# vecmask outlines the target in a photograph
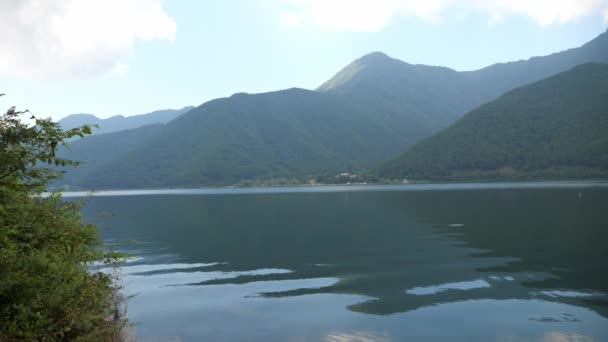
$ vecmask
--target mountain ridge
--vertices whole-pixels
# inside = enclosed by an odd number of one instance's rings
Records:
[[[170,109],[158,110],[143,114],[139,114],[130,116],[116,115],[106,118],[100,118],[92,114],[85,113],[71,114],[57,121],[63,129],[69,129],[85,125],[98,125],[92,129],[94,134],[101,134],[136,128],[152,124],[162,123],[166,123],[172,120],[195,107],[187,106],[180,109]]]
[[[416,143],[447,127],[469,111],[493,100],[501,88],[555,71],[565,66],[596,60],[608,61],[608,39],[604,33],[581,47],[537,59],[531,64],[516,62],[512,77],[503,80],[502,74],[511,68],[500,67],[475,74],[454,71],[448,68],[409,64],[376,52],[363,56],[344,68],[316,91],[294,88],[259,94],[236,93],[229,97],[209,101],[161,127],[142,145],[130,151],[127,155],[116,153],[115,158],[84,172],[78,187],[112,188],[223,185],[233,184],[243,179],[283,177],[305,177],[326,174],[364,171],[399,155]],[[535,73],[529,72],[545,60]],[[136,130],[129,135],[138,135]],[[101,139],[94,144],[103,144]]]
[[[491,100],[520,85],[531,83],[569,69],[579,64],[593,62],[608,62],[608,29],[591,40],[578,47],[550,54],[512,62],[498,63],[473,71],[457,71],[447,67],[408,63],[376,51],[365,55],[348,64],[331,78],[318,87],[318,91],[343,96],[363,106],[373,98],[383,96],[388,99],[382,105],[384,112],[406,112],[414,122],[423,121],[422,125],[428,125],[421,136],[427,136],[444,128],[470,110]]]
[[[608,129],[608,63],[586,63],[548,78],[516,88],[495,100],[481,106],[467,114],[448,128],[418,143],[403,154],[380,167],[378,172],[381,176],[395,178],[432,179],[471,179],[489,177],[583,177],[598,175],[608,176],[608,137],[605,133]]]

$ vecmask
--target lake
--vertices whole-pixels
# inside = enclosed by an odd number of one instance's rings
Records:
[[[98,224],[105,242],[133,255],[121,268],[124,293],[129,295],[128,314],[141,341],[523,341],[608,341],[608,182],[551,182],[525,183],[307,187],[244,189],[215,189],[100,192],[89,198],[67,192],[66,197],[86,202],[83,213],[87,220]]]

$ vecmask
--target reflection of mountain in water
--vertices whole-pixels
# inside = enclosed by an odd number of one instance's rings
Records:
[[[183,270],[179,272],[199,272],[176,286],[236,284],[303,279],[338,279],[303,288],[271,289],[261,291],[258,295],[273,298],[325,293],[362,295],[369,299],[350,306],[351,311],[382,315],[408,311],[437,304],[475,299],[538,299],[586,306],[608,317],[605,295],[608,291],[606,265],[608,230],[604,229],[608,214],[601,205],[608,202],[608,190],[588,189],[579,196],[580,190],[535,189],[531,190],[508,190],[275,194],[198,196],[156,196],[97,198],[90,200],[85,212],[109,211],[115,215],[104,234],[116,239],[136,239],[150,244],[135,247],[148,249],[158,245],[179,256],[178,261],[187,264],[221,262]],[[290,270],[283,272],[249,272],[250,270]],[[154,274],[173,271],[156,270]]]
[[[435,196],[432,202],[443,210],[434,210],[425,205],[413,206],[420,217],[442,223],[456,221],[465,223],[458,237],[469,246],[490,250],[483,257],[509,256],[519,258],[516,261],[479,270],[489,274],[497,272],[515,273],[536,272],[550,273],[549,277],[523,278],[521,284],[536,295],[535,289],[550,289],[550,291],[540,291],[542,299],[581,303],[608,317],[608,300],[606,296],[584,296],[580,294],[608,293],[608,265],[604,262],[608,256],[606,245],[608,241],[608,212],[604,209],[608,199],[608,191],[600,189],[583,189],[560,190],[555,189],[529,190],[481,191],[472,195],[462,192],[455,192],[445,196]],[[570,293],[559,289],[573,289]],[[552,294],[553,298],[546,298],[547,293]]]

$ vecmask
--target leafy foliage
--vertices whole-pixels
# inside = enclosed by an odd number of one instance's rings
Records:
[[[28,125],[21,122],[20,115],[26,113],[10,108],[0,119],[0,341],[117,341],[122,339],[121,330],[125,323],[121,316],[118,293],[112,276],[91,270],[90,264],[97,262],[114,260],[112,255],[103,253],[102,244],[97,235],[96,227],[82,222],[77,203],[63,203],[58,192],[46,198],[40,195],[48,181],[58,176],[58,172],[44,164],[59,166],[78,164],[56,156],[56,151],[65,139],[90,133],[88,126],[62,131],[56,123],[46,119],[31,118],[36,124]]]
[[[608,64],[586,64],[539,82],[519,88],[471,112],[447,129],[414,146],[404,154],[380,168],[379,174],[386,177],[415,178],[474,179],[504,177],[512,178],[531,177],[557,178],[568,177],[605,177],[608,173],[608,86]]]
[[[56,149],[65,140],[77,136],[82,137],[86,134],[90,134],[91,130],[90,126],[85,126],[64,131],[55,123],[49,120],[39,119],[32,116],[30,119],[35,121],[35,125],[29,126],[21,123],[20,116],[27,113],[27,111],[18,111],[12,106],[0,119],[0,147],[2,152],[0,156],[0,182],[6,186],[15,184],[24,185],[28,183],[32,186],[45,184],[49,180],[57,176],[57,172],[49,168],[36,167],[37,163],[41,162],[57,166],[77,166],[78,162],[56,157]]]

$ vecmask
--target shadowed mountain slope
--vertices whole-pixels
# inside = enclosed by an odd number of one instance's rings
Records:
[[[382,166],[379,171],[382,176],[394,178],[477,178],[503,176],[583,177],[608,174],[608,94],[608,64],[595,63],[582,65],[539,82],[518,88],[497,99],[474,110],[445,130],[412,147],[406,153]]]

